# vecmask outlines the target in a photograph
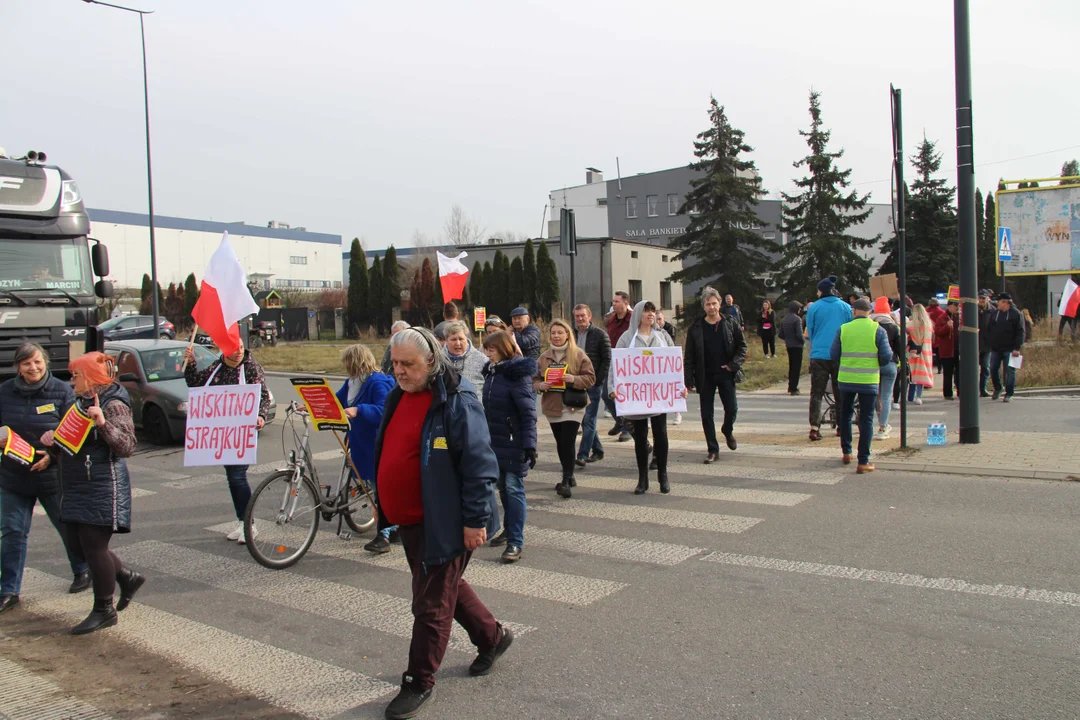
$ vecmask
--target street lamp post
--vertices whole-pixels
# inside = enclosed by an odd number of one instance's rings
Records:
[[[139,16],[142,53],[142,60],[144,87],[144,105],[147,173],[148,203],[148,219],[150,243],[152,289],[151,287],[154,336],[156,341],[160,331],[159,324],[159,288],[157,271],[154,214],[149,107],[148,100],[148,82],[144,22],[144,16],[153,13],[97,0],[83,0],[89,4],[99,5],[134,13]]]

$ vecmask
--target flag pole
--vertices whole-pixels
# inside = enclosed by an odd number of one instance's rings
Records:
[[[196,322],[193,327],[189,341],[188,349],[193,349],[193,347],[197,333],[198,328],[198,324]],[[187,361],[185,357],[182,365],[181,372],[187,371],[186,370]]]

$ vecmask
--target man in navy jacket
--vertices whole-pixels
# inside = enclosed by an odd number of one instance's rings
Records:
[[[459,375],[447,367],[437,339],[424,328],[406,328],[391,338],[391,356],[398,385],[387,396],[383,418],[375,446],[375,462],[380,528],[397,523],[412,576],[414,626],[408,664],[399,694],[386,709],[386,718],[412,718],[434,695],[434,676],[444,656],[454,620],[464,627],[480,652],[469,668],[470,675],[486,675],[514,640],[510,629],[500,625],[462,576],[473,552],[497,530],[498,516],[493,486],[499,474],[497,458],[492,450],[485,412],[474,390],[461,384]]]

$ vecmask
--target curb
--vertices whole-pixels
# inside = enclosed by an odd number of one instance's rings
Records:
[[[1024,468],[1001,468],[943,465],[928,463],[881,460],[874,460],[875,465],[880,469],[884,469],[920,473],[965,475],[970,476],[998,477],[1026,479],[1068,481],[1077,477],[1075,474],[1063,471],[1042,471]]]

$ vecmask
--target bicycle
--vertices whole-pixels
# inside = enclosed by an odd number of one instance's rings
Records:
[[[254,491],[245,513],[244,532],[248,550],[256,561],[269,569],[285,569],[297,563],[308,551],[317,535],[320,519],[330,522],[336,516],[338,520],[338,536],[348,541],[352,535],[341,528],[343,520],[355,534],[362,534],[373,528],[377,521],[376,508],[369,489],[355,473],[346,445],[339,440],[345,453],[336,489],[320,483],[310,447],[311,422],[304,407],[295,401],[288,406],[282,428],[282,449],[288,460],[288,466],[271,473]],[[292,432],[295,448],[285,451],[287,432]],[[302,435],[296,429],[296,416],[302,417],[304,426]]]

